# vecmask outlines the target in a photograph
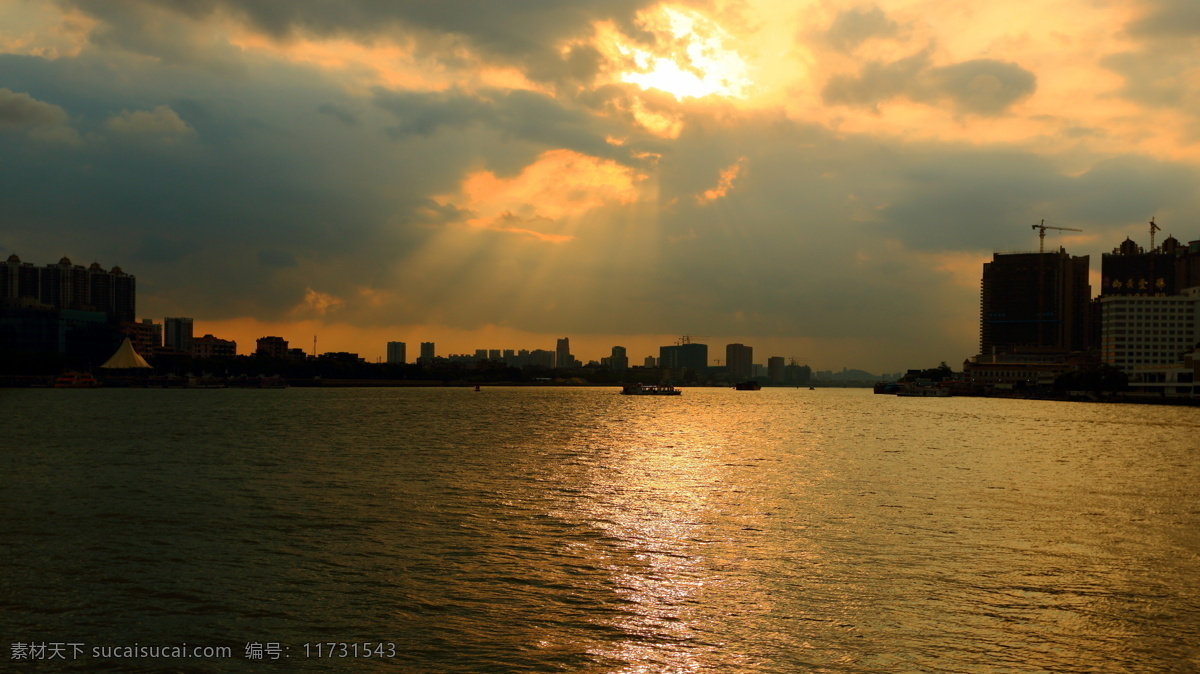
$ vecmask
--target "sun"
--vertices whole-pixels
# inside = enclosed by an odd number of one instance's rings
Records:
[[[621,81],[638,85],[644,89],[657,89],[673,95],[678,99],[714,96],[745,98],[750,84],[747,65],[738,52],[728,46],[732,41],[731,36],[713,21],[692,10],[661,5],[639,16],[639,24],[658,38],[658,44],[649,49],[621,42],[615,46],[630,61],[632,67],[620,76]]]

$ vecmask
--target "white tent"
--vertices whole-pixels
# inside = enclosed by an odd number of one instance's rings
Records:
[[[115,354],[99,367],[109,369],[118,369],[149,368],[153,367],[146,360],[135,351],[129,338],[127,336]]]

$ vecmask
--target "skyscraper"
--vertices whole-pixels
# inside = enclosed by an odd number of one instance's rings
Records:
[[[612,370],[626,370],[630,366],[625,347],[621,346],[614,346],[611,351],[611,355],[609,359],[609,365]]]
[[[387,363],[392,364],[406,364],[406,344],[403,342],[393,341],[387,343]]]
[[[1062,248],[1058,252],[1038,253],[995,254],[992,261],[984,264],[981,286],[980,333],[980,354],[1035,350],[1078,351],[1088,349],[1090,287],[1088,283],[1089,257],[1071,257]]]
[[[680,372],[687,370],[699,373],[705,371],[708,365],[708,358],[707,345],[689,342],[681,344],[660,347],[659,367]]]
[[[573,357],[570,352],[569,339],[564,337],[557,340],[556,351],[556,368],[568,368],[573,366]]]
[[[746,380],[752,378],[752,366],[753,362],[752,347],[738,343],[733,344],[728,344],[726,348],[726,359],[727,369],[731,377],[738,380]]]
[[[420,346],[420,353],[419,362],[426,363],[432,362],[435,358],[435,346],[433,342],[422,342]]]

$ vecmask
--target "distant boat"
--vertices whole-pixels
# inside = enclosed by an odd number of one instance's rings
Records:
[[[677,390],[672,386],[664,384],[658,385],[636,384],[626,384],[620,392],[623,395],[681,395],[682,392]]]
[[[94,388],[99,386],[99,383],[92,374],[88,373],[72,371],[68,371],[61,374],[56,380],[54,386],[56,388]]]
[[[756,391],[761,390],[761,383],[754,381],[746,381],[737,383],[734,387],[736,390],[743,391]]]

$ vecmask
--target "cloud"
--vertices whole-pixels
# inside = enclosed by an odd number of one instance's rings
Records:
[[[1200,35],[1200,5],[1191,0],[1154,0],[1147,3],[1151,10],[1141,18],[1130,23],[1127,27],[1128,32],[1135,37],[1145,39],[1174,38],[1185,38]]]
[[[439,198],[439,202],[473,215],[464,223],[470,226],[531,235],[543,241],[563,242],[574,238],[562,232],[567,223],[609,203],[628,204],[638,200],[637,182],[642,178],[630,169],[614,162],[562,149],[545,152],[513,178],[502,178],[489,171],[475,172],[466,177],[458,194]]]
[[[715,188],[708,189],[696,196],[697,203],[704,204],[725,197],[733,185],[746,162],[746,157],[740,157],[738,161],[722,170],[720,173],[718,184]]]
[[[827,103],[873,108],[891,99],[901,97],[925,104],[949,103],[962,113],[990,116],[1001,115],[1016,102],[1032,94],[1036,88],[1036,76],[1017,64],[990,59],[975,59],[946,66],[933,67],[928,52],[923,52],[889,63],[874,61],[867,63],[857,75],[838,75],[829,79],[821,95]]]
[[[49,126],[66,124],[68,117],[66,112],[59,106],[39,101],[24,93],[16,93],[6,88],[0,88],[0,126],[15,128],[26,128],[36,126]]]
[[[56,105],[37,100],[25,93],[18,93],[5,88],[0,88],[0,128],[21,129],[26,131],[33,137],[45,140],[68,142],[76,142],[78,133],[69,125],[68,115],[64,109]]]
[[[899,25],[885,14],[877,5],[866,7],[859,7],[843,10],[839,12],[824,36],[833,47],[844,52],[850,52],[869,39],[894,37],[899,34]]]
[[[121,135],[151,137],[163,140],[172,140],[192,135],[196,132],[169,106],[161,104],[152,110],[124,111],[107,119],[104,124],[104,128],[113,133]]]

